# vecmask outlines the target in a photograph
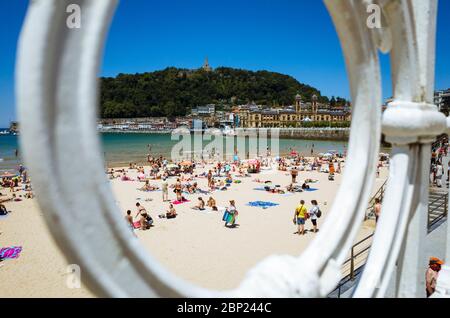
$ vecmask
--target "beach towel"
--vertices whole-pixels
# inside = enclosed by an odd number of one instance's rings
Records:
[[[137,222],[133,222],[134,229],[139,229],[141,227],[140,222],[141,221],[135,221]]]
[[[186,199],[182,201],[180,201],[176,200],[172,202],[172,204],[177,205],[182,204],[188,202],[190,202],[190,200],[186,200]]]
[[[256,187],[258,188],[254,188],[253,190],[260,191],[268,191],[263,187]]]
[[[147,190],[141,189],[137,189],[138,191],[147,192],[158,192],[163,191],[159,189],[153,190]]]
[[[20,246],[14,246],[10,247],[2,248],[0,250],[0,258],[3,259],[16,259],[19,257],[22,250],[22,247]]]
[[[253,201],[255,202],[250,202],[246,205],[248,206],[255,207],[260,207],[264,209],[266,209],[270,207],[278,206],[279,204],[271,202],[261,201]]]
[[[230,213],[226,210],[224,211],[226,212],[224,212],[222,220],[226,222],[228,219]]]
[[[222,220],[226,222],[228,224],[234,224],[235,220],[235,215],[231,213],[227,212],[229,211],[227,209],[224,213]]]
[[[319,189],[315,188],[310,188],[308,189],[304,189],[304,191],[311,192],[317,191]]]

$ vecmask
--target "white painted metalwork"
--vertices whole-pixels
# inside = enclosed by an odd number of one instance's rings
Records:
[[[419,248],[426,229],[426,210],[430,142],[446,128],[445,118],[432,103],[434,68],[434,44],[437,1],[409,0],[371,1],[351,0],[325,0],[339,36],[345,56],[353,103],[353,116],[346,171],[336,199],[340,206],[333,206],[321,232],[300,257],[273,256],[263,261],[250,271],[237,290],[218,292],[197,287],[178,278],[164,269],[155,259],[145,253],[122,220],[104,173],[96,127],[96,110],[98,102],[97,76],[108,26],[116,5],[117,0],[32,0],[20,38],[17,69],[17,99],[21,124],[21,140],[25,160],[32,176],[38,199],[52,234],[70,262],[81,266],[85,283],[100,296],[123,297],[181,296],[198,297],[323,297],[333,290],[341,278],[341,267],[356,236],[364,215],[373,184],[381,134],[381,92],[378,50],[391,51],[395,100],[384,116],[383,129],[395,148],[382,216],[375,235],[373,247],[364,274],[355,293],[355,297],[383,297],[396,261],[399,261],[399,283],[398,296],[421,296],[424,258]],[[66,27],[66,6],[77,3],[82,9],[82,26],[78,30]],[[367,7],[370,3],[382,6],[383,29],[367,28]]]

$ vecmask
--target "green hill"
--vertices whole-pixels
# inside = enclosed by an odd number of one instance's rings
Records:
[[[120,74],[114,78],[101,78],[101,118],[133,117],[182,116],[188,114],[193,107],[209,104],[216,104],[219,108],[228,105],[237,105],[253,101],[258,104],[273,106],[292,105],[296,94],[300,94],[306,102],[310,100],[312,95],[316,94],[321,102],[328,102],[328,98],[321,95],[319,90],[299,82],[291,76],[265,71],[252,71],[221,67],[209,72],[202,69],[195,70],[181,69],[173,67],[160,71],[138,74]]]

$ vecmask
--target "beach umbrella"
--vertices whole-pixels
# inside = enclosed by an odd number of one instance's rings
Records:
[[[191,166],[192,164],[192,162],[190,161],[184,161],[179,164],[182,166]]]

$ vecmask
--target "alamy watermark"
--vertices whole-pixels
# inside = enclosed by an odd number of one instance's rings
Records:
[[[81,7],[77,4],[71,4],[67,6],[66,11],[69,14],[66,20],[66,24],[69,29],[80,29],[81,27]]]
[[[75,264],[71,264],[67,266],[66,270],[66,274],[68,274],[66,278],[66,284],[67,288],[72,289],[77,289],[81,288],[81,269],[79,265]]]
[[[381,8],[379,5],[375,4],[369,4],[367,7],[366,12],[370,14],[369,15],[366,21],[366,24],[369,29],[378,29],[382,28],[381,13]]]
[[[378,29],[382,28],[381,7],[377,4],[368,4],[366,10],[369,15],[366,21],[366,24],[369,29]],[[66,8],[66,13],[70,13],[69,14],[66,20],[66,24],[69,29],[81,29],[81,9],[80,5],[76,4],[69,4]]]
[[[259,157],[275,157],[280,155],[279,138],[279,134],[280,130],[276,128],[240,128],[224,130],[213,128],[202,129],[202,123],[198,122],[192,130],[185,128],[179,128],[174,130],[171,135],[171,139],[178,142],[172,147],[171,154],[172,161],[192,160],[196,161],[207,160],[234,160],[253,159]]]

